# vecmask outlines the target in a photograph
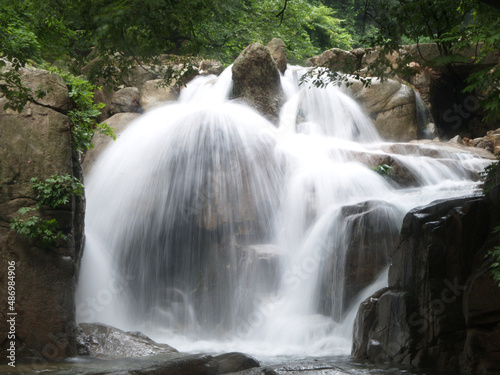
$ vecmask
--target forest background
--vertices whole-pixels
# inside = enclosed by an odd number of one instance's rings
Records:
[[[447,65],[452,71],[454,64],[465,63],[461,50],[476,46],[476,54],[470,63],[480,65],[487,55],[500,49],[500,5],[491,0],[237,0],[0,0],[0,56],[6,59],[0,61],[0,89],[9,100],[12,108],[20,110],[28,100],[34,100],[44,93],[31,93],[23,88],[18,73],[19,69],[28,65],[45,66],[56,66],[77,76],[85,72],[85,78],[92,84],[116,85],[132,66],[158,64],[160,58],[180,62],[201,57],[218,59],[225,65],[230,64],[247,45],[253,42],[266,43],[274,37],[281,38],[286,44],[289,62],[299,64],[304,63],[305,59],[331,48],[350,49],[360,47],[377,47],[386,53],[397,50],[404,44],[436,42],[440,52],[439,61],[428,61],[429,66],[437,63]],[[500,119],[500,68],[488,66],[479,69],[469,76],[466,90],[483,93],[483,105],[489,122]],[[12,62],[11,69],[5,69],[6,61]],[[164,71],[166,79],[173,71]],[[378,71],[383,75],[386,69],[382,68]]]

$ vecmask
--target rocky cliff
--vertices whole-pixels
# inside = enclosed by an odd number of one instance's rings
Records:
[[[2,108],[8,99],[0,96],[0,292],[1,300],[0,347],[3,354],[14,345],[17,361],[30,358],[37,362],[76,355],[76,346],[74,294],[78,264],[82,250],[84,206],[83,199],[76,199],[55,209],[42,207],[38,214],[41,219],[56,219],[67,241],[59,240],[56,245],[48,248],[41,248],[32,240],[23,238],[10,228],[11,219],[19,215],[18,210],[23,207],[34,207],[36,203],[36,194],[29,179],[34,177],[43,180],[55,174],[82,177],[78,154],[74,153],[71,144],[70,121],[65,114],[69,105],[68,89],[60,76],[39,70],[25,70],[23,74],[23,83],[34,90],[42,88],[48,93],[35,104],[28,104],[21,113]],[[15,304],[7,305],[8,280],[14,288]],[[15,340],[9,339],[8,333],[15,333]],[[13,324],[6,324],[8,318],[13,318]],[[4,354],[1,361],[7,360]]]
[[[379,365],[390,363],[404,364],[424,368],[433,368],[458,374],[497,374],[500,370],[500,288],[494,284],[488,268],[492,262],[486,255],[498,242],[499,236],[491,232],[498,220],[498,186],[485,198],[476,196],[436,202],[428,206],[414,209],[406,215],[402,228],[399,243],[394,253],[389,274],[389,287],[379,291],[361,304],[355,324],[352,354],[357,358],[365,358]]]

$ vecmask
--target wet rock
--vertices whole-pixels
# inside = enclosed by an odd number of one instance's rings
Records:
[[[118,358],[141,357],[150,356],[165,353],[171,353],[178,351],[166,344],[158,344],[142,333],[134,332],[126,332],[110,326],[98,323],[79,323],[78,347],[80,355],[88,355],[103,358]]]
[[[111,104],[111,109],[113,113],[132,112],[143,112],[140,103],[140,98],[139,89],[136,87],[126,87],[117,91],[113,96]]]
[[[295,361],[280,365],[268,366],[278,374],[294,375],[307,374],[317,374],[340,375],[353,374],[349,371],[347,371],[338,366],[335,360],[323,359],[317,359],[313,360],[309,360]]]
[[[388,180],[392,181],[398,185],[403,187],[418,186],[418,181],[415,176],[408,167],[397,158],[397,155],[382,154],[374,153],[359,153],[351,150],[350,154],[352,158],[366,165],[374,170],[381,166],[387,166],[390,168],[385,175]]]
[[[271,368],[265,367],[260,367],[258,368],[254,368],[237,372],[228,374],[229,375],[278,375],[280,374]]]
[[[213,357],[206,355],[193,355],[173,354],[168,358],[158,357],[154,364],[148,366],[147,362],[141,366],[140,364],[133,364],[119,370],[113,369],[98,372],[90,375],[158,375],[162,374],[175,375],[218,375],[218,364],[213,359]]]
[[[464,295],[464,301],[463,308],[467,325],[480,325],[484,326],[496,323],[500,321],[500,299],[490,298],[498,293],[498,287],[491,276],[489,263],[485,263],[482,267],[469,278],[466,284],[466,289]]]
[[[414,140],[407,143],[396,143],[383,146],[382,149],[388,152],[400,154],[412,154],[437,158],[448,158],[450,153],[455,153],[464,152],[488,160],[496,159],[494,155],[486,150],[474,147],[470,147],[459,143],[451,142],[443,142],[431,140]]]
[[[383,288],[361,303],[359,307],[357,316],[354,323],[353,334],[353,344],[351,354],[354,358],[361,359],[365,359],[368,355],[367,353],[370,335],[370,329],[374,326],[376,317],[376,309],[379,298],[389,289],[387,288]]]
[[[271,244],[261,244],[257,245],[250,245],[239,248],[239,263],[246,266],[241,271],[243,280],[249,280],[249,287],[250,285],[249,296],[258,291],[272,290],[278,287],[280,280],[280,265],[281,257],[285,254],[282,250]]]
[[[233,352],[231,353],[227,353],[220,355],[214,357],[214,361],[218,362],[218,374],[225,374],[238,372],[260,366],[259,362],[254,358],[242,353]]]
[[[239,98],[251,106],[275,124],[278,123],[280,110],[285,101],[283,89],[281,88],[280,75],[276,63],[266,47],[258,43],[252,43],[241,53],[235,61],[232,68],[233,90],[233,98]]]
[[[174,81],[167,85],[165,85],[161,79],[145,82],[141,90],[140,99],[140,106],[145,110],[149,110],[168,102],[176,101],[178,99],[180,90]]]
[[[410,211],[404,219],[398,246],[394,253],[389,274],[389,290],[379,292],[363,303],[358,313],[352,353],[359,358],[365,357],[375,363],[396,363],[422,367],[436,368],[444,371],[463,374],[477,373],[492,374],[500,367],[500,359],[497,354],[500,341],[497,333],[500,322],[500,291],[486,275],[490,260],[485,259],[485,254],[499,238],[490,236],[492,223],[490,219],[495,207],[480,197],[465,197],[447,201],[441,201]]]
[[[352,305],[354,300],[360,291],[372,283],[388,264],[399,235],[399,223],[402,215],[395,206],[382,201],[369,201],[354,205],[341,207],[339,221],[343,226],[342,231],[347,237],[345,243],[332,243],[329,248],[328,255],[321,266],[320,310],[327,315],[332,315],[338,320]],[[345,275],[342,288],[340,290],[336,276],[340,274]],[[333,306],[342,306],[340,311],[333,311]],[[339,265],[343,260],[344,264],[340,266],[344,269],[339,269]],[[334,228],[335,232],[340,229]]]
[[[354,80],[348,90],[353,97],[359,101],[362,106],[366,109],[374,121],[374,123],[381,137],[387,140],[400,142],[409,141],[417,138],[418,128],[415,95],[411,87],[403,84],[398,81],[391,79],[384,80],[383,82],[378,79],[372,79],[372,84],[368,87],[364,87],[360,81]]]
[[[273,38],[266,46],[270,52],[280,72],[284,74],[286,70],[287,66],[287,59],[286,48],[285,44],[281,39],[277,38]]]

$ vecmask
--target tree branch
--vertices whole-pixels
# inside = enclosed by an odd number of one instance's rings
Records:
[[[282,10],[276,15],[277,18],[280,17],[280,22],[279,26],[281,26],[284,18],[284,14],[287,7],[288,1],[289,0],[285,0],[284,6]]]

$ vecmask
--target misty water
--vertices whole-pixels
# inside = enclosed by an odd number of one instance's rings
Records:
[[[183,89],[179,101],[150,111],[132,123],[100,157],[86,178],[86,243],[77,292],[77,321],[82,322],[100,322],[126,330],[140,331],[157,341],[167,343],[181,351],[215,353],[237,351],[247,353],[268,364],[307,358],[335,358],[356,373],[368,373],[372,370],[358,368],[348,357],[351,349],[353,321],[360,302],[387,284],[387,266],[393,241],[388,241],[385,235],[397,236],[404,216],[410,209],[435,201],[478,192],[477,174],[489,163],[470,153],[450,148],[437,149],[434,145],[394,144],[381,139],[370,119],[355,101],[334,85],[321,89],[298,84],[303,68],[289,67],[281,82],[287,99],[276,127],[242,102],[229,100],[231,89],[231,69],[219,76],[197,77]],[[350,247],[360,232],[358,217],[373,211],[370,231],[380,232],[377,242],[376,274],[351,288],[357,267],[346,267]],[[394,160],[410,176],[412,183],[406,186],[375,170],[373,160]],[[357,253],[360,263],[374,259],[369,247]]]

